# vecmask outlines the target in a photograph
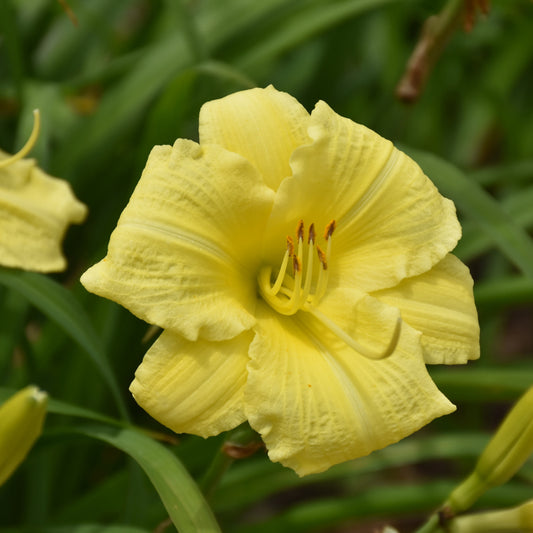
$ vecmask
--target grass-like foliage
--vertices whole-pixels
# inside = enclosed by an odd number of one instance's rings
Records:
[[[69,228],[63,246],[69,268],[60,274],[44,274],[0,266],[0,402],[32,383],[50,395],[43,434],[17,471],[0,487],[0,533],[139,533],[173,531],[246,533],[371,532],[391,523],[399,531],[415,531],[471,470],[508,408],[533,384],[533,3],[527,0],[459,1],[399,0],[0,0],[0,149],[13,154],[24,144],[32,128],[32,109],[41,110],[41,132],[31,155],[45,172],[69,182],[77,198],[90,208],[86,222]],[[415,159],[443,195],[455,201],[464,236],[454,252],[471,270],[481,330],[481,358],[465,366],[428,368],[437,386],[459,408],[404,440],[364,458],[334,466],[326,472],[300,478],[292,471],[269,461],[263,448],[246,459],[228,458],[223,435],[206,439],[174,434],[139,409],[127,389],[156,333],[123,307],[87,292],[79,282],[80,275],[105,255],[109,237],[136,184],[152,147],[182,138],[198,140],[198,113],[203,103],[240,90],[271,85],[296,97],[310,111],[318,100],[325,100],[336,112],[378,132]],[[475,505],[480,509],[499,509],[518,505],[533,497],[533,463],[529,462],[508,483],[487,491]],[[423,531],[440,531],[436,522]],[[0,233],[3,206],[0,192]]]

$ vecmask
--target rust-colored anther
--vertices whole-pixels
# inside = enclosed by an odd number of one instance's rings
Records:
[[[317,252],[320,263],[321,263],[324,270],[327,270],[328,266],[327,264],[326,255],[322,249],[317,245]]]
[[[287,250],[289,254],[289,256],[292,256],[294,253],[294,242],[292,238],[293,237],[287,236],[286,242],[287,244]]]
[[[308,240],[308,244],[314,243],[316,239],[316,235],[314,225],[314,223],[312,223],[309,228]]]
[[[296,233],[298,240],[302,240],[303,242],[304,236],[304,224],[303,220],[300,220],[298,223],[296,231]]]
[[[326,226],[324,234],[324,239],[327,240],[330,238],[335,230],[336,226],[336,221],[332,219]]]

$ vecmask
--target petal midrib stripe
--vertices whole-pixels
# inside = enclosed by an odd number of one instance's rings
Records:
[[[391,147],[391,153],[379,173],[358,201],[346,212],[341,216],[337,222],[340,227],[344,226],[344,221],[348,221],[352,220],[357,216],[370,204],[376,193],[379,190],[383,187],[384,182],[388,179],[400,156],[401,152],[392,146]]]
[[[239,262],[237,258],[221,248],[220,243],[205,238],[183,228],[177,228],[162,224],[147,223],[146,221],[129,220],[126,222],[122,221],[120,225],[123,227],[128,227],[154,234],[163,234],[178,242],[183,242],[195,249],[202,252],[207,256],[216,258],[221,263],[227,265],[232,265],[239,270],[243,270],[245,268],[243,264]]]

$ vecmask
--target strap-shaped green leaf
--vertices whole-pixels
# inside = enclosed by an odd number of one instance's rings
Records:
[[[104,441],[127,453],[138,463],[148,476],[158,493],[172,521],[180,533],[220,533],[219,527],[210,508],[204,498],[200,490],[180,461],[166,448],[154,440],[132,429],[115,429],[103,426],[93,426],[78,429],[79,433]]]
[[[0,268],[0,283],[20,293],[47,316],[55,322],[85,350],[98,368],[109,387],[123,418],[127,419],[126,407],[120,394],[118,386],[98,336],[84,310],[71,292],[55,281],[41,274],[4,268]]]
[[[499,203],[485,191],[475,181],[470,179],[456,167],[432,154],[410,148],[404,150],[417,161],[424,171],[436,185],[442,194],[452,199],[460,210],[466,215],[473,218],[490,237],[498,248],[527,276],[533,280],[533,241],[528,235],[525,230],[515,223],[509,214],[503,210]]]

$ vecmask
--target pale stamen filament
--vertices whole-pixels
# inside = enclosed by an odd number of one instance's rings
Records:
[[[368,348],[365,348],[325,315],[316,309],[310,309],[309,312],[319,320],[324,326],[358,353],[369,359],[378,360],[387,358],[394,352],[398,344],[400,336],[403,321],[400,315],[398,317],[395,326],[395,328],[388,345],[382,352],[376,352]]]
[[[326,291],[327,286],[329,278],[329,271],[328,266],[331,253],[331,234],[328,238],[327,247],[325,257],[323,251],[317,246],[317,251],[322,268],[320,269],[317,284],[315,298],[318,301],[323,297]]]
[[[313,275],[313,264],[315,239],[314,224],[311,224],[309,231],[308,244],[308,248],[307,267],[305,280],[304,284],[304,288],[300,297],[300,306],[306,306],[308,297],[310,292],[312,279]]]
[[[302,254],[301,247],[301,239],[299,239],[298,250],[298,256],[293,256],[294,278],[294,287],[289,299],[286,303],[286,309],[285,313],[291,315],[295,313],[299,309],[300,297],[301,293],[302,271],[302,262],[300,258]]]
[[[294,246],[293,241],[291,237],[287,237],[287,248],[284,257],[282,261],[281,267],[276,280],[273,286],[268,291],[274,296],[278,293],[281,287],[284,280],[289,259],[294,253]]]
[[[0,162],[0,169],[4,168],[12,164],[21,159],[29,153],[33,148],[37,140],[39,134],[40,128],[40,114],[38,109],[33,110],[33,115],[34,121],[32,131],[29,138],[21,149],[15,154],[1,161]]]

